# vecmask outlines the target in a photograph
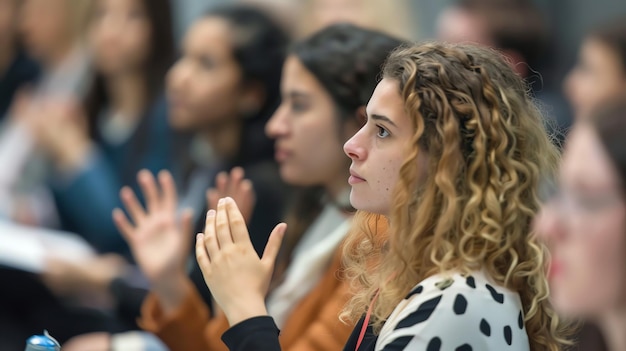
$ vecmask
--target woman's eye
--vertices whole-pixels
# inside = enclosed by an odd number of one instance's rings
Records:
[[[378,130],[377,135],[379,138],[387,138],[390,134],[386,129],[380,126],[377,126]]]
[[[306,110],[307,108],[306,104],[299,102],[292,102],[291,107],[294,112],[302,112]]]

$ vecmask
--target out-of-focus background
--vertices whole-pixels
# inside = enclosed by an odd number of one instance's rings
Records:
[[[120,190],[124,185],[140,195],[136,173],[145,168],[153,173],[169,170],[181,204],[196,209],[195,223],[201,223],[206,204],[204,193],[218,172],[240,165],[253,180],[263,206],[255,210],[251,226],[264,233],[283,217],[290,191],[279,179],[271,141],[263,133],[264,124],[277,106],[280,63],[262,43],[283,48],[286,41],[301,39],[332,23],[347,22],[383,31],[408,41],[437,40],[478,43],[500,50],[529,84],[530,90],[544,113],[548,127],[561,141],[574,119],[584,119],[595,106],[626,90],[626,0],[173,0],[0,0],[0,350],[21,350],[27,337],[48,328],[62,342],[91,331],[112,333],[138,330],[137,317],[149,284],[112,219],[112,210],[121,206]],[[235,2],[260,8],[290,36],[253,16],[234,14],[225,10],[214,16],[228,19],[230,26],[218,23],[197,25],[208,9]],[[263,92],[258,94],[240,90],[239,81],[251,78]],[[264,38],[256,46],[249,38]],[[254,247],[265,245],[261,236]],[[154,340],[157,350],[165,347]]]

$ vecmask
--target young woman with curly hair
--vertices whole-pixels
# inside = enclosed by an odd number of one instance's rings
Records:
[[[400,49],[391,54],[384,67],[382,77],[367,106],[367,122],[357,134],[345,144],[344,150],[351,159],[351,204],[360,211],[356,222],[365,224],[371,215],[389,219],[390,229],[386,238],[360,233],[366,226],[356,229],[346,245],[345,257],[356,293],[344,311],[344,317],[361,318],[344,350],[559,350],[565,339],[566,325],[559,321],[549,304],[545,264],[546,251],[532,233],[531,221],[539,209],[538,186],[540,177],[553,177],[559,156],[544,128],[541,115],[534,105],[523,82],[500,55],[488,49],[473,46],[430,43]],[[244,223],[233,200],[226,198],[208,213],[205,233],[198,236],[196,251],[207,284],[232,325],[222,338],[232,350],[278,350],[278,330],[264,308],[263,297],[285,225],[279,224],[272,234],[262,258],[254,256]]]

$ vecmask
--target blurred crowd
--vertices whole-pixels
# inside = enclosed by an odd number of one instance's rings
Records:
[[[283,331],[284,350],[333,350],[342,348],[352,327],[330,322],[344,304],[347,287],[335,278],[341,263],[341,247],[354,211],[349,202],[349,160],[342,146],[362,126],[362,107],[368,103],[386,55],[402,43],[424,40],[474,43],[498,49],[527,84],[559,149],[568,143],[570,126],[594,119],[598,108],[626,96],[626,13],[614,15],[598,23],[581,38],[577,60],[564,81],[544,81],[555,76],[550,55],[553,38],[546,15],[532,0],[456,0],[437,14],[435,38],[421,36],[412,15],[420,10],[410,0],[249,0],[213,2],[166,0],[0,0],[0,280],[0,350],[23,350],[25,339],[46,329],[64,345],[63,351],[145,350],[226,349],[219,338],[227,324],[208,291],[193,253],[194,234],[203,231],[206,211],[216,206],[220,196],[234,197],[245,217],[254,249],[261,255],[273,227],[282,220],[289,224],[270,287],[268,309]],[[617,231],[614,242],[584,245],[596,249],[621,246],[622,259],[599,267],[581,251],[579,269],[598,279],[620,280],[612,288],[622,294],[619,309],[626,303],[626,208],[613,215],[599,203],[616,194],[626,202],[621,180],[604,198],[566,193],[554,200],[555,186],[547,185],[550,200],[535,222],[538,232],[554,233],[557,222],[549,213],[570,210],[579,202],[595,207],[598,217],[578,218],[583,223],[599,222],[580,235],[603,240],[602,231]],[[576,336],[574,350],[619,350],[606,334],[611,328],[626,328],[626,320],[610,322],[588,318]],[[567,160],[574,170],[577,155],[602,162],[604,156],[591,150],[597,141],[579,130]],[[314,320],[335,333],[320,346],[310,329]],[[626,125],[609,125],[606,130],[615,140],[626,139]],[[578,164],[579,169],[599,168],[585,177],[602,180],[604,164]],[[370,30],[360,37],[337,23],[347,23]],[[181,324],[200,340],[179,337]],[[566,235],[544,234],[551,245]],[[373,223],[374,230],[386,231],[386,223]],[[154,235],[176,230],[181,236]],[[622,103],[621,118],[626,121],[626,107]],[[624,149],[613,150],[624,160]]]

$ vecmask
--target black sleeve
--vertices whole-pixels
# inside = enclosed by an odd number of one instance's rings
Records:
[[[223,341],[231,351],[280,351],[279,336],[280,331],[271,317],[267,316],[261,316],[248,319],[235,325],[225,332],[222,336]]]
[[[123,278],[116,278],[109,284],[109,291],[114,297],[116,304],[116,314],[120,320],[135,329],[139,329],[136,322],[141,314],[141,307],[149,292],[145,289],[130,286]]]

